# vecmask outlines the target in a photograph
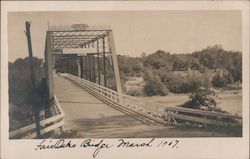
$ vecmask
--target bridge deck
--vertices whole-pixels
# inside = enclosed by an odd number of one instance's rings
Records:
[[[152,123],[149,123],[135,119],[135,118],[113,108],[112,108],[87,92],[83,89],[79,87],[75,84],[65,78],[56,76],[54,79],[55,81],[55,93],[63,110],[65,113],[65,130],[76,130],[81,136],[88,137],[134,137],[138,131],[146,131],[156,129],[162,129],[162,126],[158,125],[159,124],[152,125]]]
[[[134,117],[117,110],[109,106],[87,92],[82,88],[63,77],[56,76],[54,77],[55,89],[55,93],[63,110],[65,113],[65,130],[70,130],[74,131],[78,133],[78,137],[104,137],[108,138],[121,137],[175,137],[182,136],[180,137],[191,136],[225,136],[225,134],[204,131],[198,130],[189,130],[181,128],[172,128],[160,125],[156,123],[150,123],[146,121],[139,120]],[[75,137],[75,135],[69,137]]]

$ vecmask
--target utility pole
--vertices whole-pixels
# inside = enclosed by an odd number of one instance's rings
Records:
[[[35,77],[34,73],[33,58],[32,48],[30,32],[30,26],[31,22],[26,21],[25,23],[26,29],[25,33],[27,37],[28,48],[29,54],[30,70],[31,76],[32,92],[33,95],[35,92]],[[35,105],[34,101],[32,104],[35,117],[36,129],[37,138],[40,138],[41,137],[40,128],[40,122],[39,113],[39,109],[38,105]]]

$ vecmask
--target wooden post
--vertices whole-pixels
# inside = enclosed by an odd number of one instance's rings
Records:
[[[167,121],[170,125],[171,121],[171,119],[170,114],[171,114],[170,110],[167,110]]]
[[[31,42],[30,29],[30,22],[26,21],[25,26],[26,24],[26,33],[25,31],[27,38],[28,47],[29,55],[30,71],[31,74],[30,79],[31,77],[32,91],[33,95],[35,92],[35,77],[34,72],[33,57],[32,46]],[[38,105],[35,105],[35,103],[32,103],[33,108],[35,116],[36,130],[37,139],[38,138],[42,137],[41,136],[40,128],[40,124],[39,111],[40,111]]]

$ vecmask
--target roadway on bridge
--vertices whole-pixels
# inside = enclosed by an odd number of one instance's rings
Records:
[[[190,130],[186,129],[169,127],[157,124],[158,123],[153,124],[146,121],[139,120],[134,117],[117,110],[109,106],[87,92],[82,88],[63,77],[56,76],[54,78],[55,89],[55,93],[63,110],[65,113],[65,131],[70,130],[73,132],[71,138],[78,137],[92,137],[96,138],[103,137],[107,138],[126,137],[175,137],[182,136],[180,137],[191,136],[220,136],[225,134],[204,131],[192,129]]]
[[[122,112],[112,108],[87,92],[82,88],[68,80],[62,77],[57,76],[54,78],[55,84],[55,93],[63,110],[65,113],[65,130],[74,130],[78,132],[81,136],[86,137],[134,137],[138,131],[150,131],[158,129],[162,129],[162,126],[157,124],[153,125],[147,125],[147,122],[140,121]]]

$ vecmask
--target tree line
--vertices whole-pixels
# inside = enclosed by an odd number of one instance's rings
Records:
[[[145,85],[144,90],[146,95],[152,96],[153,95],[165,95],[169,92],[178,93],[186,93],[193,92],[198,89],[199,86],[210,87],[220,88],[224,89],[229,85],[235,83],[242,83],[242,53],[238,51],[229,51],[224,49],[219,45],[214,46],[210,46],[202,50],[187,54],[171,54],[170,52],[159,50],[154,53],[147,55],[146,56],[144,52],[141,57],[118,56],[118,61],[119,65],[120,73],[122,77],[131,76],[140,76],[144,77]],[[188,72],[192,74],[188,76],[182,75]]]

